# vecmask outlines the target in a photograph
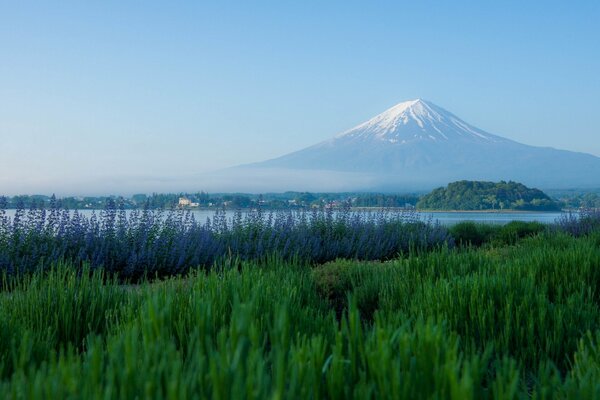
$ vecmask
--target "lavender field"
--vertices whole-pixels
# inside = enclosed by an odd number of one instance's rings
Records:
[[[182,274],[194,268],[209,269],[215,264],[226,259],[239,261],[262,260],[275,256],[287,261],[296,260],[309,263],[321,263],[341,258],[368,260],[386,260],[406,253],[411,249],[429,250],[441,246],[452,246],[453,242],[446,228],[430,221],[422,221],[415,213],[389,212],[352,212],[348,209],[335,212],[331,210],[264,212],[257,210],[245,213],[237,212],[228,215],[223,210],[202,221],[197,221],[192,212],[179,209],[169,211],[145,209],[127,212],[111,201],[103,211],[86,215],[62,209],[56,202],[49,209],[35,208],[16,210],[10,218],[0,206],[0,268],[10,274],[34,271],[60,261],[69,261],[81,267],[85,264],[93,269],[100,268],[125,278]]]

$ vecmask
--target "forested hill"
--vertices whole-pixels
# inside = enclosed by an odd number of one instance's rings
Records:
[[[451,183],[445,188],[438,188],[421,198],[417,205],[417,209],[436,210],[514,210],[549,211],[559,210],[560,206],[541,190],[527,187],[520,183],[510,181],[506,182],[460,181]]]

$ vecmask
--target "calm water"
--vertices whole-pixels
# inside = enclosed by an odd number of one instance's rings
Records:
[[[505,224],[511,221],[524,221],[528,222],[535,221],[548,224],[554,222],[563,214],[559,212],[505,212],[501,213],[483,212],[423,212],[418,214],[422,220],[428,220],[430,219],[439,221],[442,225],[452,225],[464,221],[470,221],[494,224]],[[193,210],[194,218],[199,222],[205,222],[207,218],[213,218],[215,211],[211,210]],[[79,210],[79,213],[89,217],[94,212],[98,215],[100,210]],[[7,210],[7,215],[10,217],[14,216],[14,210]],[[234,211],[228,211],[227,215],[230,219],[233,215]]]
[[[425,216],[437,220],[442,224],[447,225],[452,225],[464,221],[468,221],[481,222],[495,224],[505,224],[511,221],[521,221],[530,222],[535,221],[548,224],[555,222],[563,213],[559,212],[507,212],[501,213],[479,212],[430,212],[421,214]]]

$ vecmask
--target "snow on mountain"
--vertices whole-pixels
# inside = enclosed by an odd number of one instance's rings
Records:
[[[335,139],[354,138],[377,139],[394,144],[398,143],[403,144],[419,140],[469,140],[498,142],[507,140],[485,132],[468,124],[446,110],[420,99],[400,103],[365,122],[349,130],[338,135]]]
[[[284,182],[291,188],[300,176],[304,178],[304,186],[295,188],[317,190],[309,187],[311,182],[321,181],[320,190],[328,190],[327,181],[332,186],[361,190],[378,189],[401,190],[411,188],[428,188],[461,179],[488,180],[515,180],[526,184],[549,188],[600,186],[600,158],[587,154],[526,145],[486,132],[469,124],[450,112],[428,101],[417,99],[400,103],[359,125],[322,142],[309,147],[271,160],[232,169],[245,171],[245,183],[253,176],[260,176],[259,181],[264,186],[271,175],[276,174],[278,182]],[[361,178],[352,181],[352,174]]]

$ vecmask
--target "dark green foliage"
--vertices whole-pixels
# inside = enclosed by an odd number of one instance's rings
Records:
[[[454,238],[456,244],[464,247],[469,245],[476,246],[481,246],[482,244],[491,242],[501,228],[495,225],[481,223],[477,223],[470,221],[461,222],[454,225],[449,228],[451,236]]]
[[[456,244],[464,247],[473,246],[477,247],[486,244],[490,244],[499,246],[516,244],[522,238],[534,236],[547,230],[548,226],[538,222],[512,221],[504,225],[498,225],[465,221],[454,225],[449,228],[450,233]]]
[[[179,198],[185,198],[191,201],[197,207],[205,209],[251,209],[259,207],[272,210],[287,209],[305,209],[313,207],[341,207],[347,203],[354,207],[378,207],[395,208],[414,207],[419,199],[419,195],[413,194],[355,193],[324,193],[294,192],[255,194],[233,193],[218,193],[210,194],[202,191],[194,193],[169,193],[135,194],[128,198],[112,196],[84,197],[67,197],[56,199],[62,206],[71,210],[78,209],[89,209],[102,210],[111,201],[122,203],[125,209],[139,209],[145,207],[153,209],[169,209],[179,206]],[[7,207],[15,209],[21,202],[27,208],[34,204],[49,207],[52,200],[52,196],[40,195],[19,195],[7,199]]]
[[[561,203],[564,208],[571,209],[600,209],[600,190],[587,188],[589,189],[554,190],[547,190],[546,193],[555,198]]]
[[[536,222],[512,221],[507,224],[502,226],[497,233],[496,240],[502,244],[514,244],[521,239],[530,236],[534,236],[546,230],[548,227],[542,223]]]
[[[539,211],[552,211],[559,210],[560,206],[543,192],[537,189],[528,188],[522,184],[510,181],[508,182],[502,181],[498,183],[475,181],[460,181],[449,184],[446,188],[439,188],[422,197],[417,204],[417,208],[435,210],[506,210],[504,209]]]

